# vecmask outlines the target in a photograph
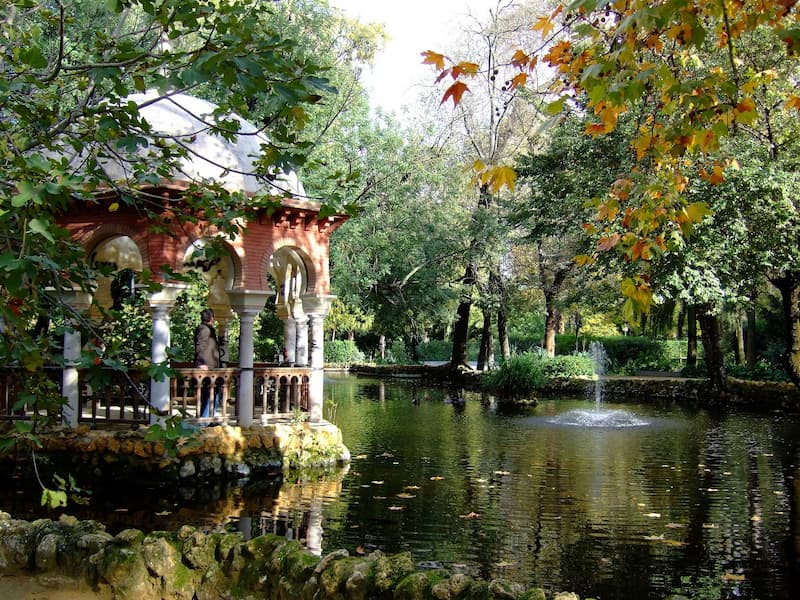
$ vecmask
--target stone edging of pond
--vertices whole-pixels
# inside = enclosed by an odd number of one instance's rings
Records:
[[[139,476],[151,478],[155,475],[162,481],[177,480],[181,481],[244,478],[254,472],[324,468],[349,462],[350,454],[343,442],[341,430],[327,422],[317,424],[298,422],[254,426],[246,428],[223,426],[201,428],[190,437],[176,439],[174,449],[166,441],[148,441],[146,430],[114,430],[92,429],[85,424],[75,429],[56,427],[36,434],[42,445],[36,449],[37,457],[44,457],[56,468],[75,474],[107,479],[122,478],[128,481]],[[32,459],[30,450],[19,446],[16,451],[0,454],[0,464],[5,468],[24,469]]]
[[[686,402],[702,406],[733,406],[760,411],[783,410],[800,410],[800,389],[790,383],[750,381],[727,378],[725,388],[721,394],[715,396],[710,393],[707,379],[687,378],[651,374],[647,376],[609,376],[601,378],[604,399],[611,401],[627,401],[636,402],[667,401]],[[437,366],[413,365],[357,365],[350,368],[352,374],[386,378],[417,378],[427,382],[461,386],[470,389],[480,390],[483,373],[465,368],[454,369],[448,365]],[[594,378],[559,378],[550,380],[546,385],[535,392],[532,398],[507,398],[507,402],[529,403],[537,397],[590,397],[597,383]]]
[[[206,533],[185,525],[175,533],[157,532],[146,534],[139,530],[127,529],[113,537],[96,521],[83,521],[64,515],[57,521],[42,519],[31,522],[13,519],[9,514],[0,512],[0,576],[50,574],[85,582],[96,591],[123,600],[250,598],[313,600],[360,600],[386,598],[401,600],[472,600],[580,600],[576,594],[563,592],[549,596],[540,588],[525,589],[522,585],[505,579],[484,580],[441,569],[419,570],[409,553],[386,555],[378,551],[365,556],[350,557],[346,550],[337,550],[320,558],[303,549],[299,543],[270,534],[245,540],[240,533],[216,532]]]

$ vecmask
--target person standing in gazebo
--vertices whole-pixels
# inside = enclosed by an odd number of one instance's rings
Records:
[[[208,308],[201,311],[201,322],[195,331],[194,342],[195,353],[194,366],[202,370],[217,369],[221,365],[219,344],[214,326],[214,312]],[[200,381],[201,393],[201,401],[200,418],[214,417],[216,409],[216,384],[212,375],[208,386]],[[212,389],[214,389],[214,394],[212,397]]]

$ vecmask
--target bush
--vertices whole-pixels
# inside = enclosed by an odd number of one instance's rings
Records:
[[[592,376],[594,373],[594,366],[592,357],[584,353],[577,354],[556,356],[552,358],[544,359],[544,374],[547,379],[558,378],[567,378],[587,376]]]
[[[544,364],[546,359],[540,352],[527,352],[522,354],[514,355],[502,363],[499,368],[486,374],[483,378],[483,387],[503,395],[516,398],[529,396],[538,388],[542,387],[546,381]]]
[[[789,382],[790,378],[784,369],[765,360],[758,360],[753,368],[749,368],[745,365],[735,364],[726,365],[726,371],[729,376],[739,379],[755,381]]]
[[[358,349],[354,341],[348,340],[336,340],[329,342],[324,345],[324,358],[326,363],[333,364],[340,364],[347,365],[365,361],[364,353]]]

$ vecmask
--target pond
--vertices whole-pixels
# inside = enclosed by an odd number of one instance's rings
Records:
[[[247,536],[270,532],[301,540],[318,553],[346,547],[352,554],[410,551],[421,568],[443,566],[486,578],[504,577],[551,592],[570,589],[582,597],[660,599],[674,592],[693,598],[793,598],[800,580],[800,470],[800,415],[718,412],[653,404],[605,404],[601,410],[616,410],[614,420],[594,419],[594,399],[543,400],[535,407],[505,409],[481,394],[463,393],[464,402],[453,402],[445,389],[425,387],[412,380],[387,382],[344,375],[326,375],[326,417],[340,427],[354,459],[348,469],[309,481],[258,481],[243,487],[165,488],[106,490],[93,481],[86,486],[95,489],[88,506],[70,505],[70,513],[106,522],[112,532],[128,526],[150,529],[175,529],[182,524],[242,530]],[[11,490],[0,497],[0,508],[22,519],[43,512],[29,503],[30,494]]]

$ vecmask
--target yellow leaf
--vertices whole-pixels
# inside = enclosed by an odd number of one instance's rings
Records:
[[[513,192],[515,188],[516,177],[516,173],[513,168],[505,166],[500,166],[491,170],[491,175],[489,181],[492,193],[495,194],[499,192],[503,187],[506,187]]]
[[[536,22],[533,26],[532,29],[536,31],[541,31],[542,37],[547,37],[553,30],[555,26],[550,16],[541,16]]]
[[[423,58],[422,64],[430,64],[434,66],[439,70],[443,70],[445,65],[445,56],[439,53],[429,50],[421,53],[421,55]]]
[[[455,81],[445,92],[440,104],[444,104],[450,97],[453,101],[454,108],[459,104],[464,93],[469,90],[467,85],[460,81]]]
[[[689,222],[698,223],[706,216],[711,214],[711,211],[708,205],[704,202],[696,202],[688,205],[686,208],[686,212]]]
[[[481,173],[485,170],[486,166],[482,160],[478,159],[476,159],[473,164],[472,167],[473,171],[477,173]]]
[[[594,258],[588,255],[578,255],[573,258],[573,261],[579,266],[583,266],[588,264],[592,264],[594,262]]]
[[[118,202],[113,202],[115,203],[110,204],[108,208],[109,212],[116,212],[119,208],[120,206]]]

